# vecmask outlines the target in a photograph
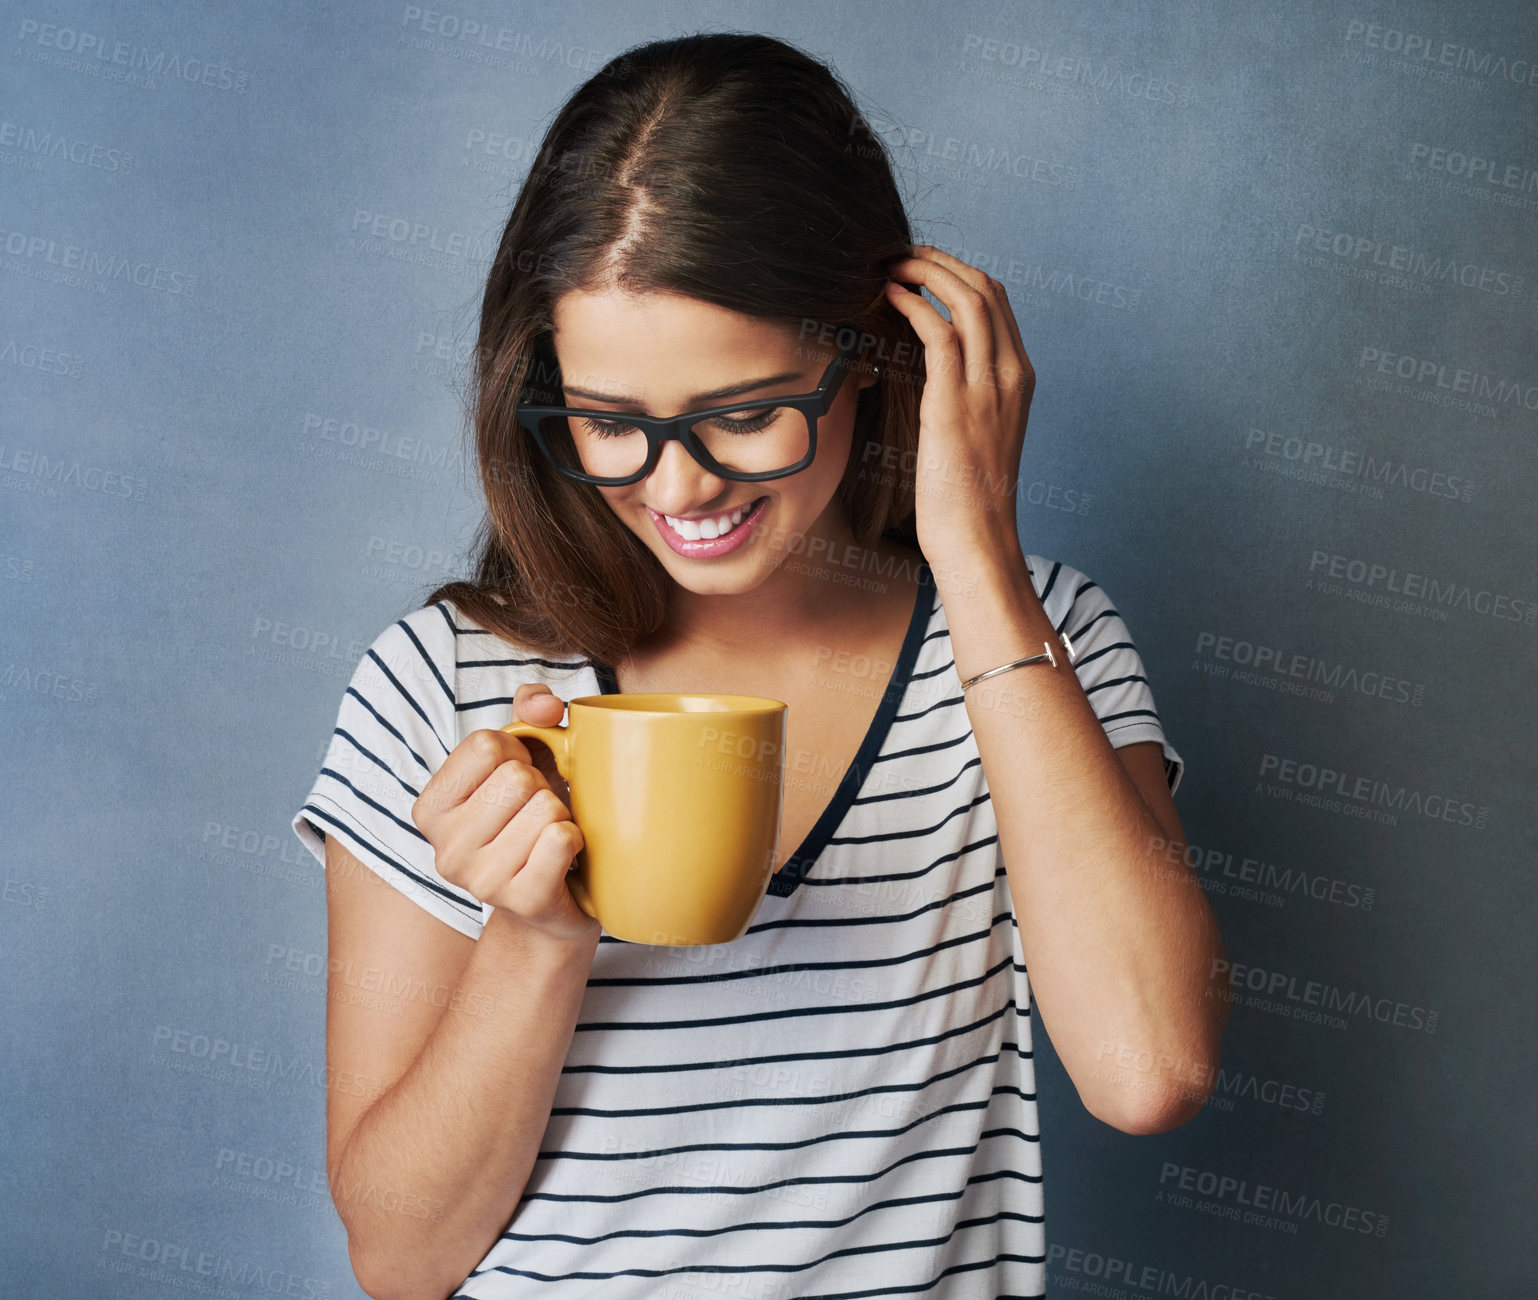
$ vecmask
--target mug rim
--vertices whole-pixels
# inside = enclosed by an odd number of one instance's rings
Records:
[[[786,702],[767,697],[727,692],[681,691],[677,692],[637,692],[590,695],[568,699],[568,707],[588,707],[619,713],[640,714],[653,717],[760,716],[788,709]],[[733,707],[725,708],[652,708],[639,701],[692,698],[714,701],[734,701]]]

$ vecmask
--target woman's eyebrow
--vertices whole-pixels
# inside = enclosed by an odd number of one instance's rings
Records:
[[[800,370],[778,374],[697,394],[689,401],[694,404],[732,397],[801,377]],[[629,396],[605,394],[563,384],[566,393],[593,400],[617,404],[621,403],[640,404],[639,400]]]

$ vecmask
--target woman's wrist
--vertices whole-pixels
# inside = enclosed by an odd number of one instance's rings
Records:
[[[602,930],[596,921],[575,934],[561,935],[545,931],[505,909],[493,908],[482,931],[479,944],[490,942],[499,956],[504,955],[523,969],[533,963],[557,972],[569,967],[587,970],[597,949]]]

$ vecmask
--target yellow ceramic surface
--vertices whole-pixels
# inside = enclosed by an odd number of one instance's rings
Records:
[[[568,723],[554,728],[516,722],[501,729],[516,736],[537,738],[550,746],[557,769],[568,784],[572,816],[586,842],[567,878],[577,904],[616,938],[656,945],[713,945],[741,937],[764,895],[775,868],[782,808],[786,703],[764,697],[730,694],[669,692],[587,696],[568,700]]]

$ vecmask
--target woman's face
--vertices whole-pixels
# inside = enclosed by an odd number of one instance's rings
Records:
[[[814,391],[837,348],[798,340],[796,327],[742,314],[680,294],[571,291],[555,302],[553,339],[568,406],[662,417],[728,404]],[[668,440],[651,475],[633,485],[594,488],[682,586],[697,593],[724,594],[751,590],[788,555],[805,551],[806,539],[820,536],[832,542],[848,538],[848,526],[835,495],[848,459],[859,390],[875,381],[868,373],[850,371],[828,412],[817,420],[816,453],[812,465],[790,476],[758,482],[741,482],[721,477],[697,463],[681,441]],[[691,555],[707,538],[684,538],[663,518],[713,520],[760,502],[740,543],[723,554]]]

